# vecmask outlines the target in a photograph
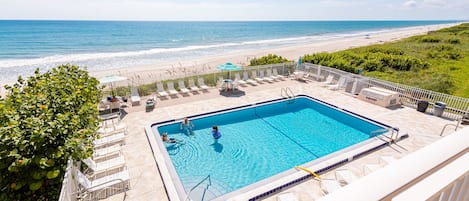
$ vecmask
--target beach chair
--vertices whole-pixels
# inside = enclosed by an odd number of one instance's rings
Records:
[[[264,73],[266,72],[264,70],[260,70],[259,73],[259,77],[262,81],[271,82],[269,83],[273,82],[273,79],[267,76],[266,77]]]
[[[286,77],[285,76],[278,74],[278,70],[279,69],[276,68],[272,69],[273,73],[273,76],[278,77],[276,78],[282,80]]]
[[[210,88],[204,83],[204,79],[202,78],[198,78],[198,83],[199,87],[203,90],[207,90]]]
[[[347,79],[345,76],[341,76],[337,82],[336,84],[327,85],[327,88],[333,90],[338,90],[345,87]]]
[[[349,170],[345,169],[340,169],[335,171],[336,180],[340,182],[340,183],[344,185],[349,184],[357,180],[358,180],[358,176],[356,176],[356,174]]]
[[[157,84],[157,92],[160,97],[164,97],[168,96],[168,93],[164,90],[163,83],[159,82]]]
[[[75,172],[78,183],[78,191],[77,195],[79,200],[96,200],[103,199],[115,194],[123,192],[125,193],[126,190],[130,189],[130,184],[129,180],[130,178],[127,169],[124,168],[123,170],[100,178],[95,178],[91,180],[86,177],[81,171],[77,170]]]
[[[125,144],[125,140],[126,136],[125,133],[121,132],[123,133],[119,133],[107,136],[93,141],[93,144],[95,148],[109,146],[119,143],[121,144]]]
[[[334,76],[330,74],[329,74],[327,78],[326,78],[324,82],[320,82],[322,83],[320,85],[325,87],[326,86],[331,85],[333,82]]]
[[[277,197],[277,201],[298,201],[298,196],[295,194],[291,192],[286,192],[288,193],[283,193],[278,195]]]
[[[238,73],[236,73],[235,76],[235,82],[236,82],[241,85],[245,85],[248,83],[240,78],[240,74]]]
[[[189,79],[188,81],[189,89],[194,92],[198,91],[199,90],[201,89],[195,85],[195,83],[193,79]]]
[[[380,156],[379,160],[379,164],[384,167],[385,166],[392,163],[397,160],[395,157],[391,156]]]
[[[257,85],[257,82],[254,80],[253,80],[248,77],[248,72],[244,71],[243,74],[243,80],[248,83],[252,85]]]
[[[131,87],[131,103],[132,105],[137,104],[137,105],[140,104],[141,99],[138,93],[138,91],[136,87]]]
[[[324,194],[328,194],[333,192],[341,188],[341,187],[340,183],[336,180],[332,179],[321,179],[320,182],[320,187],[322,191]]]
[[[251,79],[255,80],[256,82],[260,83],[264,81],[263,78],[259,77],[258,78],[257,72],[258,71],[255,70],[251,71]]]
[[[178,94],[179,93],[175,90],[173,82],[169,81],[165,84],[167,84],[167,88],[170,96],[173,96]]]
[[[184,83],[184,80],[179,80],[178,83],[179,88],[181,93],[183,94],[187,94],[191,91],[188,89],[187,89]]]
[[[279,79],[279,77],[273,75],[272,69],[266,69],[266,77],[267,77],[274,81]]]
[[[120,150],[121,152],[121,145],[117,144],[107,147],[99,148],[93,150],[93,154],[92,156],[94,160],[98,159],[112,155],[117,154]]]
[[[378,164],[365,164],[363,167],[363,175],[367,175],[375,171],[380,168],[382,167]]]
[[[88,166],[89,170],[90,170],[95,174],[113,170],[119,168],[123,167],[125,165],[125,161],[124,157],[121,152],[117,152],[120,153],[115,157],[105,160],[98,162],[90,158],[82,159],[82,162]]]

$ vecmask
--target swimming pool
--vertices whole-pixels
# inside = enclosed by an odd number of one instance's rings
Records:
[[[174,180],[182,186],[186,194],[190,192],[190,197],[196,200],[211,200],[254,184],[290,169],[295,166],[304,164],[375,137],[369,133],[386,128],[386,125],[353,114],[307,96],[300,96],[292,100],[275,100],[207,114],[197,115],[190,118],[195,126],[190,134],[180,127],[180,121],[174,120],[157,123],[152,126],[156,138],[161,140],[160,133],[167,132],[170,137],[184,142],[175,144],[167,143],[162,143],[171,161],[168,165],[170,170],[174,169],[177,175],[172,174]],[[212,125],[218,125],[222,137],[216,142],[210,134]]]

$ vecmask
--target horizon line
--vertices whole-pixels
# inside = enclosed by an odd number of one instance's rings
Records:
[[[465,22],[469,21],[469,19],[61,19],[47,18],[41,19],[19,18],[10,19],[0,19],[0,21],[104,21],[127,22],[125,21],[132,22],[272,22],[276,21],[281,22],[302,22],[300,21],[306,22],[311,21],[309,22],[318,21],[454,21]]]

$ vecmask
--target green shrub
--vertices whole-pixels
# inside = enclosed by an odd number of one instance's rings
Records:
[[[33,200],[58,200],[60,190],[68,159],[72,158],[76,160],[90,157],[92,153],[92,141],[98,125],[97,115],[98,115],[97,105],[100,95],[98,87],[98,81],[94,78],[89,76],[87,72],[71,65],[62,65],[41,75],[37,69],[35,75],[24,81],[20,76],[16,84],[6,87],[9,92],[5,98],[0,100],[0,172],[2,176],[0,180],[0,200],[24,201]]]
[[[419,42],[424,43],[438,43],[442,40],[440,38],[431,36],[423,36],[425,37],[421,37],[419,41]]]
[[[254,58],[250,60],[250,64],[249,66],[265,65],[270,64],[284,63],[289,61],[289,60],[280,56],[273,54],[267,54],[269,55],[258,58]]]

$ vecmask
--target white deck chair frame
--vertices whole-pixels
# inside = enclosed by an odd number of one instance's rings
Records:
[[[242,80],[239,73],[236,73],[235,76],[235,81],[236,81],[241,85],[245,85],[248,83],[244,80]]]
[[[104,137],[101,138],[93,141],[93,144],[95,148],[107,146],[113,145],[117,143],[124,144],[125,144],[125,140],[126,136],[125,133],[121,132],[123,133],[118,133]]]
[[[157,85],[157,92],[160,97],[165,97],[169,95],[164,89],[163,84],[164,83],[158,82]]]
[[[198,91],[201,89],[195,85],[195,83],[193,79],[189,79],[188,82],[189,89],[194,92]]]
[[[125,167],[122,171],[109,175],[99,178],[91,180],[86,177],[83,173],[78,170],[75,171],[76,177],[78,181],[79,186],[78,193],[78,198],[85,200],[94,200],[103,199],[115,194],[123,192],[126,193],[126,190],[130,189],[130,180],[129,173]]]
[[[112,170],[123,167],[125,164],[125,160],[123,155],[120,151],[118,155],[119,156],[98,162],[97,162],[90,158],[84,159],[82,159],[82,162],[86,164],[91,171],[95,174]]]
[[[177,95],[179,93],[175,90],[174,85],[174,83],[170,81],[169,81],[166,83],[169,94],[171,96]]]
[[[137,104],[137,105],[140,104],[141,99],[139,95],[138,90],[136,87],[131,87],[131,103],[132,105]]]
[[[188,89],[187,89],[184,83],[184,80],[179,80],[178,83],[179,88],[181,93],[183,94],[187,94],[191,91]]]
[[[259,84],[254,80],[249,78],[248,73],[249,72],[245,71],[243,73],[243,80],[250,84],[255,85]]]
[[[203,90],[207,90],[210,88],[204,83],[204,79],[202,78],[198,78],[198,83],[199,87]]]

